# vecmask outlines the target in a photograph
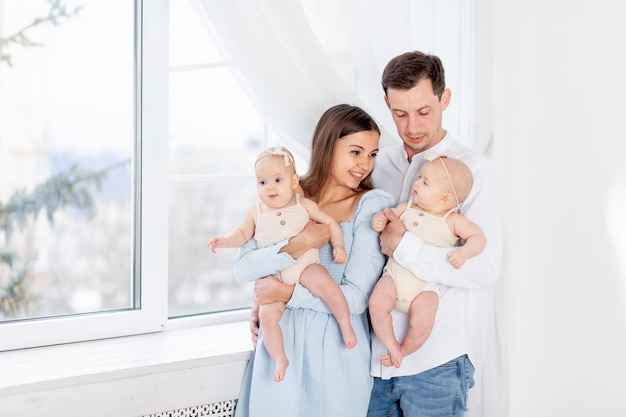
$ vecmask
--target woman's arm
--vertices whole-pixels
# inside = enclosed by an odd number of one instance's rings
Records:
[[[281,302],[285,303],[289,301],[294,290],[294,285],[285,284],[279,280],[279,279],[272,275],[259,280],[255,281],[254,286],[255,298],[255,302],[259,304],[267,304],[275,302]]]
[[[295,287],[283,283],[271,276],[293,264],[298,257],[311,248],[321,248],[329,239],[329,226],[310,222],[303,231],[295,237],[264,248],[258,248],[255,240],[251,239],[239,250],[234,262],[235,276],[238,282],[243,283],[255,281],[255,292],[256,300],[252,307],[250,321],[249,320],[252,342],[255,348],[259,333],[258,318],[258,304],[276,301],[288,302]]]
[[[274,274],[292,265],[298,257],[299,257],[309,249],[314,248],[321,248],[329,239],[328,225],[321,225],[314,222],[310,222],[301,233],[294,237],[263,248],[258,248],[255,239],[251,239],[243,246],[239,250],[234,262],[235,277],[238,282],[245,283],[253,281]]]
[[[355,214],[353,234],[353,240],[343,277],[339,286],[345,297],[352,314],[361,314],[367,309],[369,297],[374,286],[381,274],[385,261],[385,257],[380,251],[378,240],[379,233],[373,230],[371,223],[371,217],[377,212],[386,207],[394,206],[394,201],[391,195],[381,190],[373,190],[364,194]],[[299,284],[296,285],[291,299],[286,306],[290,308],[307,308],[327,313],[331,313],[321,300],[314,296],[310,291]]]

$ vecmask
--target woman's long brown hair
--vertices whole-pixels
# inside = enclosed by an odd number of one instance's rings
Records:
[[[335,145],[337,141],[348,135],[363,131],[376,131],[380,136],[380,129],[374,120],[369,114],[359,107],[346,104],[340,104],[330,108],[323,113],[318,122],[313,135],[312,143],[311,160],[307,174],[301,179],[300,183],[306,195],[311,197],[317,196],[323,186],[327,182]],[[360,182],[360,188],[368,190],[374,188],[369,175]]]

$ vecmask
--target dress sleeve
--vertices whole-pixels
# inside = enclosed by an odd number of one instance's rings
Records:
[[[371,219],[374,214],[382,209],[394,206],[395,202],[391,194],[381,190],[372,190],[362,196],[354,218],[353,231],[353,241],[341,282],[339,286],[347,301],[351,314],[362,314],[368,306],[368,300],[374,286],[381,274],[386,258],[380,251],[379,234],[371,228]],[[287,304],[287,308],[305,308],[327,313],[331,313],[323,302],[312,294],[309,290],[297,283],[291,299]]]
[[[234,263],[234,271],[236,280],[240,283],[247,283],[271,275],[273,275],[295,263],[295,261],[288,253],[279,253],[279,250],[288,243],[288,238],[273,245],[261,248],[257,248],[256,240],[252,238],[238,250]]]
[[[471,194],[463,205],[463,214],[471,221],[479,225],[486,237],[486,246],[481,254],[467,260],[460,269],[455,269],[448,260],[447,255],[453,248],[446,248],[436,247],[425,243],[418,237],[411,233],[405,233],[393,256],[398,263],[408,269],[415,275],[428,282],[441,284],[449,286],[473,289],[481,289],[492,288],[496,285],[502,257],[502,228],[499,201],[498,187],[495,172],[491,165],[485,164],[474,171],[474,184]]]

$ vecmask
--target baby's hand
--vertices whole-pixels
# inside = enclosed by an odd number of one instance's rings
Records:
[[[373,215],[371,223],[372,227],[375,231],[379,232],[383,231],[388,222],[388,220],[386,216],[382,210],[374,215]]]
[[[334,262],[340,264],[344,264],[347,260],[347,253],[344,247],[342,246],[334,246],[333,249]]]
[[[465,261],[465,257],[458,251],[460,250],[456,250],[451,252],[448,254],[448,259],[451,264],[457,269],[460,269],[463,265]]]
[[[208,246],[214,254],[215,252],[216,254],[216,248],[220,248],[221,246],[222,238],[218,237],[216,237],[209,241]]]

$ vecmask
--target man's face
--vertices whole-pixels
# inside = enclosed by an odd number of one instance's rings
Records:
[[[434,146],[442,140],[446,133],[442,126],[442,113],[448,106],[451,92],[447,89],[443,92],[441,99],[433,92],[431,80],[421,79],[416,86],[408,90],[393,89],[389,88],[385,97],[385,101],[390,110],[399,135],[402,139],[410,161],[415,154],[422,152]]]

